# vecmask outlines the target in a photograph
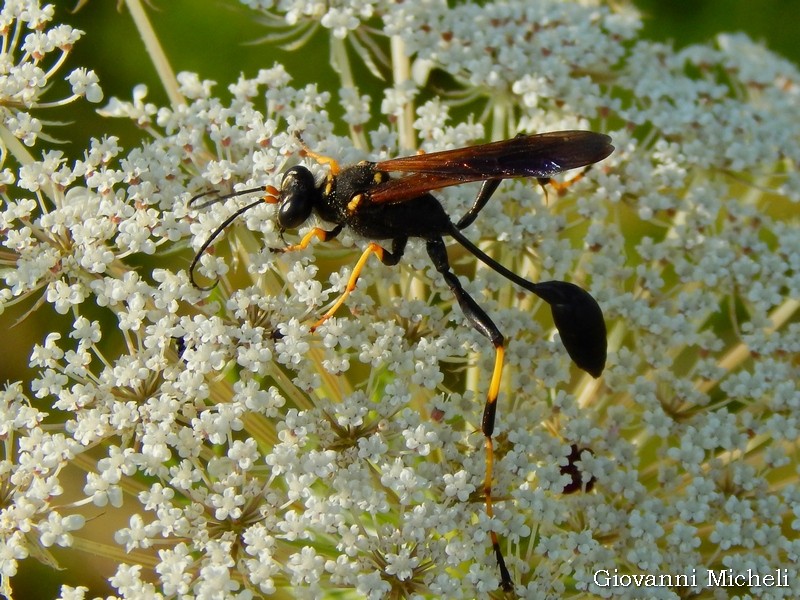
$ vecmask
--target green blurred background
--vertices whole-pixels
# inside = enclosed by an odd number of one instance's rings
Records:
[[[216,91],[225,98],[225,86],[243,73],[252,76],[260,68],[271,67],[275,61],[285,64],[297,87],[315,81],[324,89],[338,89],[338,80],[327,62],[327,37],[318,34],[309,45],[290,53],[270,45],[249,44],[265,36],[267,32],[250,11],[234,1],[151,0],[150,18],[175,72],[190,71],[218,82]],[[678,47],[707,41],[720,32],[744,32],[795,63],[800,65],[800,41],[795,27],[800,10],[799,0],[637,0],[635,4],[645,16],[644,38],[674,43]],[[147,101],[162,105],[168,102],[127,10],[108,0],[92,0],[79,12],[72,14],[73,2],[56,1],[56,23],[66,23],[87,32],[74,51],[64,72],[79,65],[96,70],[107,99],[114,96],[130,100],[133,86],[147,82],[150,91]],[[67,142],[59,145],[43,144],[34,153],[38,157],[44,147],[58,148],[71,158],[81,157],[91,137],[118,135],[125,147],[134,147],[143,134],[128,121],[99,118],[93,111],[98,107],[81,101],[58,111],[46,111],[36,116],[47,120],[67,122],[63,126],[46,128],[47,133]],[[33,343],[41,343],[48,332],[55,330],[69,331],[70,318],[57,316],[46,306],[12,328],[13,324],[33,305],[32,301],[12,307],[0,316],[0,331],[6,332],[6,350],[0,365],[0,381],[29,380],[28,359]],[[58,572],[31,559],[24,562],[14,583],[17,598],[56,598],[59,584],[86,584],[87,571],[103,569],[71,568],[65,553],[55,550],[55,557],[65,561],[66,570]],[[69,93],[65,86],[55,85],[46,98],[61,98]],[[369,73],[357,73],[359,80],[378,84]],[[102,581],[97,580],[92,593],[106,594]],[[330,107],[335,119],[338,108],[334,101]],[[91,557],[82,566],[93,565]]]

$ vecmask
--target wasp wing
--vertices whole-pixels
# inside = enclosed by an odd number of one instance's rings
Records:
[[[588,131],[572,130],[519,136],[512,139],[457,149],[392,159],[376,163],[375,168],[380,171],[408,173],[408,175],[388,180],[369,190],[368,197],[372,203],[403,202],[432,190],[464,183],[485,180],[524,177],[545,178],[570,169],[586,166],[606,158],[614,149],[608,135]]]

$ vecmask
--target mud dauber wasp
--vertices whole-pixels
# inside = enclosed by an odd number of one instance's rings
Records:
[[[443,236],[452,237],[479,260],[514,283],[540,297],[550,305],[554,322],[566,351],[579,368],[598,378],[606,362],[606,327],[600,307],[590,294],[573,283],[561,281],[531,282],[502,266],[471,242],[460,232],[473,222],[504,178],[535,177],[543,187],[552,175],[575,168],[588,166],[607,157],[614,149],[609,136],[595,132],[572,130],[519,136],[506,140],[463,148],[341,167],[334,159],[305,150],[304,154],[330,167],[327,177],[318,185],[309,169],[299,165],[286,170],[279,190],[272,186],[247,189],[214,198],[197,206],[202,207],[233,197],[259,192],[264,196],[235,212],[214,231],[195,256],[189,270],[192,283],[201,290],[194,280],[194,269],[208,246],[235,218],[261,202],[278,205],[277,220],[281,232],[301,226],[315,211],[322,220],[336,225],[330,231],[316,226],[297,244],[278,250],[282,252],[306,248],[315,237],[327,242],[348,227],[370,241],[353,270],[343,294],[313,326],[312,331],[335,313],[353,289],[370,255],[375,254],[387,267],[399,263],[409,238],[422,238],[434,265],[454,295],[470,325],[494,344],[495,362],[482,418],[486,452],[484,491],[487,516],[492,519],[493,433],[504,356],[505,338],[487,314],[463,288],[456,275],[451,271]],[[477,181],[483,183],[469,211],[454,224],[431,190]],[[509,591],[514,587],[500,548],[497,533],[491,531],[491,541],[500,572],[502,589]],[[389,251],[375,240],[392,240]],[[209,195],[205,193],[192,198],[191,203]],[[390,177],[389,172],[403,173],[398,177]]]

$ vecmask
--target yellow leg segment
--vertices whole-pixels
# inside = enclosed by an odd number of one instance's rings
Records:
[[[504,362],[504,346],[501,345],[496,347],[495,363],[489,389],[487,396],[487,403],[489,402],[494,403],[498,397]]]
[[[566,193],[567,189],[585,177],[589,170],[591,169],[592,165],[590,165],[573,177],[563,182],[560,182],[552,178],[542,178],[538,180],[545,194],[545,201],[547,204],[548,194],[547,185],[551,186],[554,190],[556,194],[560,196]]]
[[[495,363],[485,405],[482,425],[485,438],[486,461],[485,468],[484,491],[486,511],[487,516],[490,520],[494,517],[492,495],[492,487],[494,464],[494,448],[492,436],[494,425],[497,399],[498,397],[504,362],[504,345],[496,346]],[[490,538],[501,575],[501,586],[504,591],[512,591],[513,583],[504,561],[500,547],[499,539],[495,531],[490,530]]]
[[[320,227],[315,227],[306,234],[298,244],[291,245],[279,250],[282,252],[288,252],[305,249],[311,242],[315,238],[316,238],[322,241],[326,241],[331,233]]]
[[[381,259],[383,258],[385,251],[378,243],[371,242],[364,251],[355,266],[346,286],[345,290],[331,308],[324,314],[320,318],[311,328],[312,332],[334,314],[344,303],[351,292],[355,289],[359,276],[371,254],[375,254]]]
[[[302,155],[312,158],[321,165],[328,165],[330,170],[331,175],[335,176],[339,174],[341,170],[339,163],[333,158],[323,155],[317,153],[304,146],[301,152]]]

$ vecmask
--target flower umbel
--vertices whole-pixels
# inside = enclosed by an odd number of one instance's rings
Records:
[[[11,135],[29,146],[33,146],[39,137],[50,138],[42,133],[42,122],[32,114],[35,110],[67,104],[83,97],[92,102],[100,102],[103,97],[95,72],[82,68],[74,69],[64,78],[72,87],[72,95],[58,100],[47,100],[43,98],[48,87],[62,67],[74,45],[84,33],[67,25],[48,26],[55,12],[51,5],[40,7],[38,2],[27,0],[9,0],[0,10],[0,29],[3,39],[3,67],[0,76],[0,109],[4,146],[11,143]]]
[[[249,598],[273,595],[468,598],[502,595],[489,532],[498,532],[517,597],[640,596],[667,598],[728,593],[699,580],[695,586],[609,587],[596,573],[673,574],[710,570],[786,572],[787,586],[745,584],[737,593],[774,598],[800,593],[797,446],[800,237],[798,226],[800,127],[800,72],[741,35],[680,51],[636,38],[639,17],[610,4],[522,0],[452,7],[432,1],[355,3],[245,2],[285,23],[329,32],[342,90],[295,84],[286,68],[278,64],[231,83],[223,100],[213,82],[185,72],[167,84],[186,102],[160,107],[136,86],[130,100],[111,99],[101,115],[133,120],[150,137],[136,148],[115,137],[89,141],[80,159],[45,148],[34,161],[19,142],[41,144],[38,128],[18,129],[24,114],[43,107],[36,75],[63,48],[42,38],[50,11],[31,2],[7,2],[2,11],[3,63],[33,75],[2,108],[2,309],[28,301],[33,316],[67,315],[69,326],[29,345],[34,378],[9,383],[0,396],[3,494],[0,506],[0,575],[5,596],[25,559],[57,564],[50,548],[107,553],[119,566],[104,575],[112,589],[63,586],[61,598]],[[287,168],[302,163],[322,182],[329,167],[302,155],[302,144],[343,164],[457,147],[526,132],[586,128],[611,134],[617,151],[562,192],[543,193],[530,179],[504,182],[465,234],[501,264],[533,281],[566,280],[590,290],[603,308],[609,332],[609,365],[597,381],[571,366],[545,304],[450,246],[453,271],[508,339],[495,428],[494,516],[483,510],[484,456],[480,414],[493,365],[491,344],[468,325],[421,244],[411,242],[399,266],[389,268],[372,259],[344,306],[313,333],[310,328],[345,288],[363,240],[346,229],[335,241],[284,254],[271,251],[298,241],[322,220],[281,233],[272,206],[262,202],[233,223],[198,262],[198,276],[217,287],[206,293],[191,286],[187,271],[192,254],[246,199],[234,198],[196,210],[186,204],[196,194],[278,185]],[[343,41],[356,44],[391,84],[356,83]],[[477,190],[463,185],[435,193],[455,221],[470,207]],[[98,99],[91,70],[69,76],[76,93]],[[449,88],[433,99],[425,77],[442,72]],[[475,116],[459,123],[456,100],[467,101]],[[346,116],[340,124],[327,113],[335,107]]]

